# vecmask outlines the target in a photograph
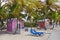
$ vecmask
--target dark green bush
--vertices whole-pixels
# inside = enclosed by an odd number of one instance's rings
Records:
[[[25,27],[37,27],[39,25],[36,23],[32,23],[26,22],[24,23]]]

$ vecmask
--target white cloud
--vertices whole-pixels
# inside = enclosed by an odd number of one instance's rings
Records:
[[[45,0],[40,0],[43,2],[45,2]]]
[[[2,6],[6,3],[4,2],[2,2],[1,5]]]
[[[1,4],[2,7],[6,2],[7,4],[7,0],[1,0],[2,3]]]

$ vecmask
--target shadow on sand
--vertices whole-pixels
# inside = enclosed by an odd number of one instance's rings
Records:
[[[17,35],[18,34],[19,35],[21,33],[15,33],[4,31],[0,31],[0,35],[7,35],[5,34],[12,35]]]
[[[38,35],[29,34],[25,35],[28,36],[39,37],[43,37],[45,35],[39,35],[41,36]]]
[[[0,35],[5,34],[12,34],[7,32],[7,31],[0,31]]]

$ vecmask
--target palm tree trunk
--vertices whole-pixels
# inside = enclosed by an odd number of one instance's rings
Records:
[[[0,8],[1,6],[1,0],[0,1]]]

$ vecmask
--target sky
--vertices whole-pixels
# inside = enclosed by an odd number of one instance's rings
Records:
[[[2,7],[6,2],[6,0],[1,0],[2,3],[1,4]]]

